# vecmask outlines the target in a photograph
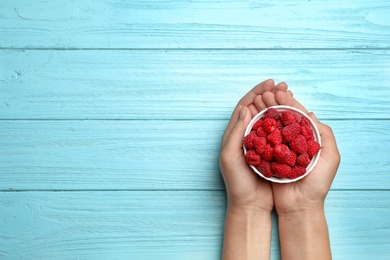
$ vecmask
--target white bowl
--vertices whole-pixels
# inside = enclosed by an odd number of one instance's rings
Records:
[[[251,165],[250,166],[256,173],[265,179],[269,181],[280,183],[289,183],[297,181],[303,178],[309,174],[314,168],[317,163],[320,156],[321,148],[318,153],[312,158],[310,164],[306,168],[306,172],[305,174],[294,179],[287,178],[269,177],[264,176],[257,168]],[[312,119],[306,114],[300,110],[289,106],[280,105],[278,106],[273,106],[269,108],[274,108],[280,113],[288,110],[293,111],[300,115],[300,116],[305,117],[310,121],[313,132],[314,140],[321,145],[321,140],[320,135],[318,129]],[[256,121],[263,117],[263,115],[267,112],[267,108],[258,113],[250,122],[246,129],[244,136],[247,136],[251,132],[252,128]],[[246,154],[247,151],[244,145],[244,153]]]

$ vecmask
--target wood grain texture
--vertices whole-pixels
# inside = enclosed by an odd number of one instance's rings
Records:
[[[255,85],[268,78],[273,78],[277,81],[287,81],[296,98],[321,118],[330,119],[348,119],[352,118],[371,119],[390,119],[390,114],[383,112],[390,110],[390,89],[387,85],[390,80],[390,50],[376,50],[354,51],[349,50],[305,51],[288,50],[280,51],[116,51],[53,51],[0,51],[3,69],[0,75],[0,106],[0,119],[204,119],[228,119],[237,101]]]
[[[191,190],[201,190],[208,189],[223,190],[224,186],[219,171],[218,160],[221,138],[227,121],[61,121],[3,121],[0,130],[0,190],[78,190],[82,189],[137,190],[164,190],[168,189]],[[334,129],[342,159],[341,165],[332,189],[388,189],[390,185],[388,175],[390,171],[390,162],[388,153],[390,138],[386,133],[390,121],[369,120],[365,121],[353,120],[345,121],[323,121]]]
[[[79,192],[0,192],[0,256],[9,259],[15,258],[66,259],[103,259],[114,255],[116,259],[179,259],[220,259],[226,201],[224,191],[193,192],[189,191],[153,192],[103,191],[81,191]],[[332,249],[334,259],[384,259],[390,252],[390,231],[389,227],[390,209],[382,206],[390,204],[390,192],[338,192],[329,192],[325,209],[330,229]],[[272,240],[272,259],[279,259],[277,236],[274,225]]]
[[[223,0],[219,1],[193,0],[131,0],[71,0],[44,1],[0,0],[0,259],[220,259],[226,201],[224,186],[218,167],[220,139],[232,111],[238,100],[256,84],[268,78],[287,82],[297,98],[334,130],[342,158],[341,164],[325,205],[334,259],[390,259],[390,160],[389,156],[390,98],[390,2],[386,0],[310,1]],[[280,259],[276,216],[273,212],[272,259]]]
[[[2,0],[0,12],[0,47],[7,48],[210,48],[384,48],[390,47],[390,3],[386,0],[367,1],[363,0],[337,1],[259,1],[252,0],[238,1],[225,0],[221,1],[186,0],[170,1],[161,0],[145,1],[141,0],[131,1],[110,0],[90,1],[69,1],[65,0],[49,1],[40,0],[30,4],[22,0],[10,1]]]

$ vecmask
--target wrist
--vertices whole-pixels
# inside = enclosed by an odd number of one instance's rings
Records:
[[[235,200],[228,197],[228,210],[231,210],[235,212],[239,211],[240,212],[244,212],[248,214],[263,215],[270,215],[274,207],[273,203],[266,203],[263,201],[252,201],[248,202],[247,200]]]
[[[309,218],[313,216],[324,215],[324,203],[322,202],[316,202],[318,203],[313,203],[309,205],[299,206],[294,207],[290,209],[283,209],[276,207],[276,211],[278,215],[278,218],[287,218],[291,219],[298,218],[300,219],[305,218]]]
[[[297,259],[331,259],[329,238],[328,231],[324,209],[324,207],[319,207],[286,213],[278,214],[279,235],[281,240],[282,254],[282,258]]]
[[[271,213],[267,211],[257,207],[237,205],[232,205],[230,202],[228,205],[225,224],[225,232],[224,241],[223,258],[224,260],[237,259],[270,259],[271,235],[272,224],[271,217]]]
[[[325,197],[318,198],[314,199],[313,196],[309,196],[301,194],[300,192],[296,192],[296,193],[289,196],[285,193],[285,198],[279,198],[282,196],[275,196],[275,209],[278,215],[278,216],[285,215],[292,215],[290,216],[305,214],[305,215],[314,213],[324,211],[324,207]]]
[[[287,228],[291,231],[292,230],[298,230],[299,233],[304,236],[308,234],[318,227],[319,227],[319,224],[326,224],[325,212],[323,208],[319,208],[317,209],[312,209],[303,211],[299,211],[287,213],[279,214],[278,215],[279,228]]]
[[[262,221],[265,219],[271,219],[271,211],[267,209],[260,207],[248,205],[239,205],[231,203],[228,203],[227,211],[227,215],[229,215],[235,218],[244,218],[248,221]]]

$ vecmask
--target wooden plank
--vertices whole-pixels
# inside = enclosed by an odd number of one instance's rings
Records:
[[[209,189],[223,190],[224,186],[219,170],[218,161],[220,142],[227,121],[62,121],[20,121],[2,121],[0,131],[0,190],[65,190],[98,189],[124,190],[131,189],[161,190],[170,189],[188,190]],[[355,120],[345,121],[326,121],[334,130],[342,157],[342,162],[332,188],[337,189],[388,189],[390,185],[388,175],[390,171],[388,148],[390,137],[386,132],[389,127],[389,121],[369,120],[365,121]]]
[[[168,191],[162,192],[152,191],[124,192],[114,191],[81,191],[77,192],[0,192],[0,256],[7,258],[69,259],[74,257],[85,259],[100,259],[115,255],[115,259],[180,259],[220,259],[226,203],[224,191]],[[369,258],[384,259],[390,257],[390,210],[388,206],[390,202],[390,192],[334,192],[329,193],[325,206],[330,233],[332,250],[334,259],[365,259]],[[280,259],[277,239],[276,218],[273,214],[274,226],[272,240],[272,259]]]
[[[50,1],[39,0],[31,4],[21,0],[7,1],[2,0],[0,14],[0,47],[5,48],[277,48],[390,48],[390,22],[388,18],[390,3],[386,0],[367,1],[363,0],[335,1],[268,1],[242,0],[207,1],[197,0],[167,1],[161,0],[150,1],[136,0],[123,2],[118,0],[82,1],[68,1],[64,0]]]
[[[292,50],[278,51],[109,51],[11,51],[2,50],[0,56],[2,69],[0,73],[0,103],[2,107],[0,111],[0,119],[224,119],[228,119],[237,101],[255,85],[268,78],[273,78],[277,81],[287,81],[297,98],[320,117],[328,119],[373,118],[390,119],[390,114],[382,112],[390,110],[390,89],[387,84],[390,80],[390,51],[378,50],[354,51],[349,50],[303,51]]]

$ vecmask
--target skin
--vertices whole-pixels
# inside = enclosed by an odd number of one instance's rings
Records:
[[[275,208],[278,215],[282,259],[331,259],[328,231],[324,211],[324,201],[335,175],[340,162],[340,157],[331,128],[321,123],[294,98],[292,92],[287,90],[287,85],[283,82],[275,85],[273,80],[266,80],[256,86],[241,99],[234,110],[222,139],[222,145],[220,157],[220,167],[226,186],[228,204],[226,216],[223,252],[223,259],[270,259],[271,229],[271,211]],[[245,129],[254,115],[266,108],[275,105],[287,105],[295,107],[307,113],[315,122],[320,132],[322,143],[322,149],[321,156],[314,170],[306,177],[299,181],[287,184],[271,183],[263,179],[253,172],[246,162],[242,148],[242,140]]]

